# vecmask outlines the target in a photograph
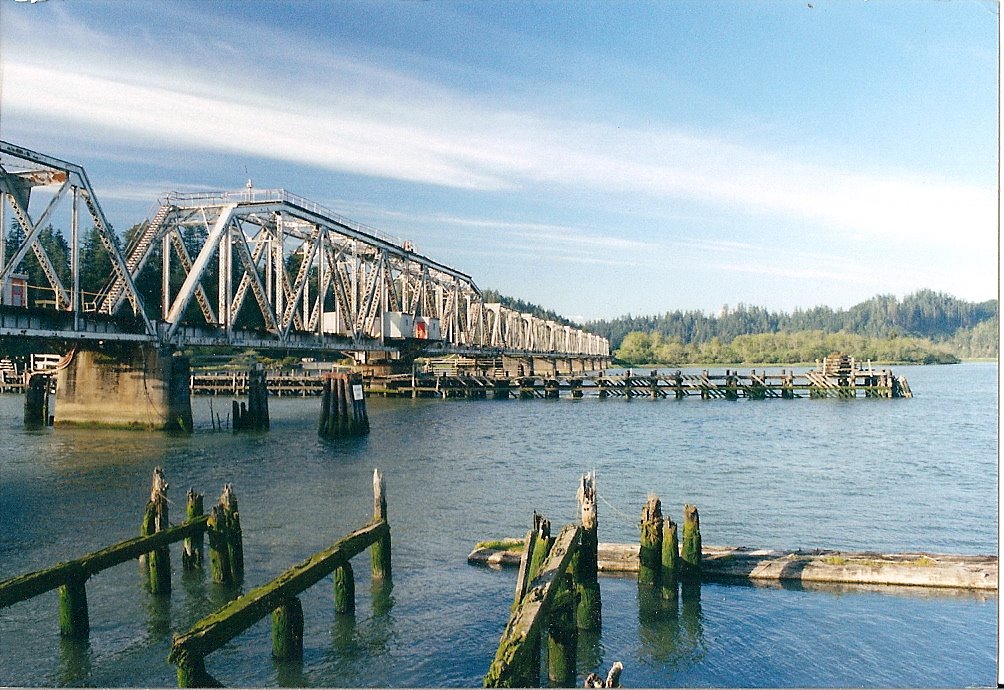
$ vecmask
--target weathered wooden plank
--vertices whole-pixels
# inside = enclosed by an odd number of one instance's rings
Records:
[[[208,517],[204,515],[178,526],[147,536],[142,536],[129,539],[71,561],[65,562],[40,571],[25,574],[0,582],[0,609],[62,586],[73,579],[86,578],[105,569],[136,558],[150,551],[198,534],[205,530]]]
[[[811,551],[756,549],[746,547],[702,546],[702,577],[706,579],[729,578],[768,581],[786,581],[885,586],[909,586],[993,591],[997,589],[998,557],[991,555],[956,555],[952,554],[849,552],[819,549]],[[639,544],[598,543],[598,568],[601,572],[622,573],[637,573],[639,568]],[[489,564],[496,568],[518,565],[518,553],[478,548],[469,555],[469,562]]]
[[[339,566],[389,533],[389,526],[384,520],[370,524],[351,533],[328,548],[315,554],[301,563],[289,569],[270,582],[256,588],[194,624],[188,632],[175,638],[169,658],[174,664],[185,658],[201,658],[212,652],[270,613],[284,601],[298,595],[331,573]]]
[[[526,642],[540,633],[543,615],[548,609],[557,589],[556,585],[560,575],[565,573],[578,546],[582,529],[581,525],[567,525],[562,529],[542,566],[538,575],[531,581],[528,591],[520,605],[514,610],[504,631],[494,660],[484,679],[484,687],[509,687],[520,682],[522,655],[527,646]]]

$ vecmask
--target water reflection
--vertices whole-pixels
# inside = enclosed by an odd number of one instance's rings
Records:
[[[58,677],[60,686],[69,687],[81,687],[90,675],[92,666],[92,652],[89,639],[79,640],[60,636],[60,656]]]
[[[700,583],[681,583],[677,594],[677,585],[657,586],[638,584],[639,634],[642,658],[656,662],[675,670],[684,669],[700,661],[704,656],[705,651]]]
[[[273,657],[273,663],[276,670],[276,684],[280,687],[308,687],[309,683],[308,679],[304,674],[304,663],[302,659],[284,660],[278,660]]]
[[[148,595],[146,604],[147,614],[147,632],[149,641],[170,640],[172,634],[171,615],[171,593]]]

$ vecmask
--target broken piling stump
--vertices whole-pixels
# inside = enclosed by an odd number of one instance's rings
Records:
[[[151,491],[141,526],[141,536],[149,536],[166,529],[169,524],[167,492],[168,485],[161,467],[156,467],[153,472]],[[169,593],[171,586],[170,550],[165,546],[146,554],[145,561],[141,559],[141,567],[151,593]]]
[[[656,584],[660,581],[663,543],[663,518],[661,510],[661,500],[655,495],[651,493],[642,509],[640,527],[639,574],[638,581],[642,584]]]
[[[698,512],[697,507],[691,504],[685,504],[684,509],[683,542],[680,561],[681,567],[681,575],[688,580],[699,580],[701,575],[702,557],[702,545]]]
[[[597,576],[598,517],[597,513],[595,473],[592,472],[582,476],[577,494],[580,510],[580,519],[583,527],[579,547],[572,561],[572,570],[575,589],[578,599],[576,611],[576,622],[579,629],[586,630],[600,630],[602,617],[600,589]]]

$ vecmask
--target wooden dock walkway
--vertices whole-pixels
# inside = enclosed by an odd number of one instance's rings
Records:
[[[456,373],[395,375],[369,379],[367,391],[372,395],[415,397],[519,399],[598,398],[700,399],[749,400],[813,398],[910,398],[913,394],[905,377],[894,375],[891,369],[857,368],[851,360],[847,369],[831,370],[824,367],[799,373],[787,369],[771,372],[753,369],[745,373],[730,368],[719,374],[704,370],[699,373],[685,373],[681,370],[640,373],[629,370],[622,374],[534,375],[513,377],[498,375]]]
[[[998,582],[998,557],[989,555],[972,556],[922,553],[885,554],[873,552],[848,552],[818,549],[809,551],[756,549],[746,547],[704,546],[702,552],[702,579],[741,579],[758,581],[923,587],[997,591]],[[598,571],[609,573],[638,573],[640,544],[602,543],[598,543]],[[519,566],[522,539],[512,538],[496,542],[491,548],[476,548],[468,555],[468,562],[498,568]]]

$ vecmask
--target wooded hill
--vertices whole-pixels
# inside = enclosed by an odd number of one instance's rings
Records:
[[[771,362],[814,361],[817,352],[841,349],[861,359],[871,358],[878,361],[954,361],[952,355],[963,358],[996,357],[998,350],[998,300],[973,303],[929,290],[923,290],[898,300],[892,295],[881,295],[844,310],[821,306],[788,314],[740,304],[734,308],[724,307],[716,317],[697,311],[675,311],[656,316],[628,316],[586,323],[586,328],[611,340],[611,347],[626,363]],[[643,362],[646,351],[657,358]]]

